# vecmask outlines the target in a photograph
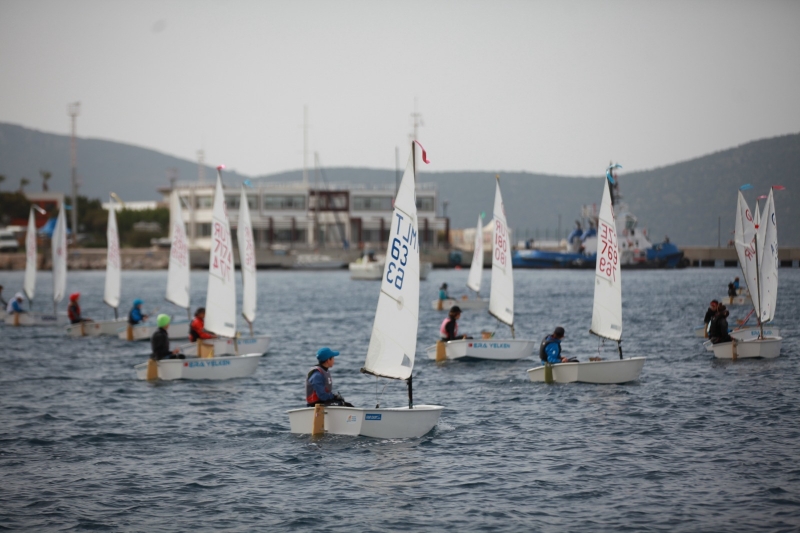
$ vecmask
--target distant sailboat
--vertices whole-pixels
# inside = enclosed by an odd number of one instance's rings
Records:
[[[65,292],[67,264],[66,259],[67,248],[66,241],[66,225],[63,205],[58,216],[51,240],[52,265],[54,292],[53,298],[54,306],[53,314],[33,312],[7,314],[4,321],[7,325],[18,326],[60,326],[68,324],[69,320],[66,314],[57,313],[57,305],[63,298]],[[32,306],[35,293],[37,269],[37,244],[34,206],[30,210],[28,227],[26,237],[26,269],[24,281],[24,290]]]
[[[235,337],[236,331],[236,287],[231,234],[220,174],[222,167],[218,167],[218,173],[213,206],[212,223],[212,242],[209,261],[209,275],[206,306],[205,329],[220,336]],[[255,372],[262,353],[251,353],[240,355],[219,354],[209,353],[201,353],[202,357],[188,356],[184,359],[164,359],[157,362],[159,379],[166,380],[182,379],[199,380],[211,379],[218,380],[251,376]],[[135,367],[138,379],[147,379],[148,363],[143,363]]]
[[[499,182],[499,176],[496,176],[496,186],[493,216],[493,243],[491,289],[489,304],[489,314],[511,328],[512,339],[498,339],[493,337],[488,339],[463,339],[447,341],[445,345],[446,359],[458,359],[467,358],[510,361],[524,358],[531,355],[536,345],[536,341],[514,338],[514,285],[508,227]],[[426,347],[426,353],[430,359],[437,360],[437,345]]]
[[[482,281],[484,255],[483,244],[483,234],[482,217],[479,215],[475,234],[473,255],[467,282],[466,284],[467,288],[475,292],[475,298],[470,299],[465,296],[459,300],[453,298],[449,298],[442,301],[437,299],[432,301],[431,305],[434,310],[448,311],[452,306],[457,305],[463,310],[470,309],[485,309],[489,307],[489,300],[480,297],[480,292]]]
[[[419,306],[419,257],[418,224],[415,196],[415,144],[412,143],[411,154],[396,197],[386,254],[387,262],[382,278],[380,292],[370,342],[362,372],[380,377],[407,381],[409,401],[408,407],[370,409],[339,406],[324,406],[324,431],[330,434],[357,435],[386,439],[421,437],[434,428],[444,407],[433,405],[413,405],[412,374],[416,352]],[[313,432],[315,407],[307,407],[288,411],[291,433],[306,434]]]
[[[121,262],[118,232],[114,205],[113,200],[109,206],[107,229],[107,249],[106,272],[104,292],[104,302],[114,310],[115,320],[100,320],[69,325],[66,329],[67,334],[73,337],[111,335],[118,335],[119,331],[125,327],[127,320],[118,318],[118,308],[120,304],[121,286]]]
[[[598,234],[598,258],[596,262],[593,309],[590,333],[602,338],[618,342],[619,360],[609,360],[553,364],[551,368],[553,381],[560,383],[582,382],[600,384],[624,383],[638,379],[646,357],[636,357],[623,359],[621,346],[622,320],[621,273],[615,218],[610,193],[611,167],[608,168],[599,215]],[[530,381],[538,382],[547,381],[547,364],[527,370]]]
[[[190,260],[187,236],[182,214],[181,201],[176,190],[172,190],[170,201],[170,226],[172,234],[168,267],[168,275],[165,299],[177,306],[186,309],[188,318],[190,302]],[[119,333],[118,337],[123,340],[138,341],[150,340],[153,334],[158,329],[152,316],[150,321],[134,325],[130,325]],[[187,340],[189,335],[189,320],[172,322],[168,331],[170,340]]]
[[[764,327],[764,323],[771,321],[774,317],[777,298],[779,260],[778,255],[777,227],[774,204],[773,190],[783,188],[773,187],[769,193],[763,214],[758,219],[752,215],[740,188],[738,195],[735,234],[734,242],[743,276],[751,297],[758,323],[758,328],[751,328],[731,334],[732,342],[717,343],[711,346],[716,358],[727,359],[750,358],[774,358],[779,356],[783,340],[776,331]]]
[[[253,329],[252,325],[256,317],[257,297],[255,251],[249,207],[244,186],[242,186],[239,208],[239,215],[237,233],[240,267],[242,274],[242,316],[248,324],[251,336],[221,337],[201,341],[212,347],[216,355],[240,353],[259,353],[263,354],[267,352],[271,339],[268,335],[253,335]],[[187,355],[196,355],[198,346],[196,342],[182,347],[183,353]]]

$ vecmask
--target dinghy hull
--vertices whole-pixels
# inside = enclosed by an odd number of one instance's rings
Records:
[[[247,377],[254,374],[262,354],[257,353],[243,355],[206,358],[191,357],[184,359],[171,359],[158,361],[158,378],[166,381],[179,379],[196,380],[223,380]],[[147,380],[147,362],[135,366],[137,379]]]
[[[168,332],[170,340],[184,340],[188,339],[189,333],[189,322],[172,322],[169,327]],[[133,327],[133,341],[141,341],[150,340],[153,334],[158,329],[156,325],[152,324],[138,324]],[[123,327],[117,334],[121,340],[127,340],[127,327]]]
[[[21,326],[64,326],[69,324],[69,319],[66,315],[58,314],[20,313],[18,325]],[[5,317],[4,322],[7,325],[14,326],[15,317],[12,312]]]
[[[412,410],[405,407],[368,409],[333,406],[326,407],[324,427],[327,434],[358,436],[386,439],[413,438],[422,437],[435,427],[444,407],[432,405],[416,405]],[[312,430],[314,408],[309,407],[288,411],[291,434],[310,434]]]
[[[537,341],[517,339],[466,339],[445,342],[446,355],[448,360],[463,359],[467,358],[502,361],[510,361],[522,359],[530,356],[538,345]],[[426,348],[427,355],[431,360],[436,360],[436,344]]]
[[[597,384],[619,384],[638,380],[646,357],[635,357],[619,360],[595,361],[575,363],[563,363],[552,365],[554,381],[558,383],[570,383],[577,382]],[[545,367],[541,366],[527,370],[530,380],[534,382],[545,382]]]
[[[730,336],[735,339],[742,341],[745,341],[751,339],[757,339],[760,333],[760,329],[757,325],[752,327],[742,328],[730,332]],[[780,337],[780,328],[764,326],[763,331],[764,337],[771,338],[775,338]]]
[[[719,300],[721,303],[727,306],[735,306],[752,305],[752,300],[750,296],[744,295],[741,295],[733,297],[725,297]]]
[[[489,299],[475,298],[473,299],[460,300],[452,299],[447,299],[442,301],[442,311],[448,311],[453,306],[457,305],[463,310],[473,310],[488,309],[489,305]],[[431,301],[431,306],[433,310],[439,310],[439,299]]]
[[[240,353],[252,353],[265,354],[268,350],[269,345],[271,340],[271,336],[257,336],[253,337],[242,337],[235,340],[230,338],[221,338],[206,340],[205,343],[214,345],[214,355],[234,354],[238,351]],[[181,346],[181,352],[188,356],[197,356],[197,343],[191,343]]]
[[[74,324],[67,326],[66,331],[67,335],[71,337],[92,336],[105,336],[103,335],[117,336],[121,330],[125,330],[127,323],[127,319],[116,320],[85,322],[81,330],[81,324]]]
[[[780,354],[782,343],[782,337],[770,338],[742,341],[735,341],[736,359],[753,358],[777,358]],[[726,342],[712,345],[715,358],[722,359],[733,359],[734,347],[734,342]]]

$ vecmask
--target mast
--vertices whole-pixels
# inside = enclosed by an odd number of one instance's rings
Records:
[[[754,234],[755,254],[756,276],[758,288],[759,308],[759,312],[756,317],[758,322],[759,328],[759,339],[763,339],[763,325],[760,314],[761,304],[761,296],[762,292],[761,287],[761,279],[759,269],[758,243],[758,239],[757,239],[759,224],[755,224],[756,231]]]

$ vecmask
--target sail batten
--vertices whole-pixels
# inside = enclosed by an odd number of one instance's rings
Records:
[[[213,207],[211,243],[209,263],[209,273],[206,306],[205,329],[220,336],[229,337],[236,337],[236,288],[235,284],[232,242],[221,178],[218,171]]]
[[[190,271],[189,252],[187,238],[180,200],[177,191],[173,190],[171,194],[170,204],[171,221],[170,219],[171,239],[166,296],[167,300],[180,307],[189,309],[190,301],[189,287],[190,283]]]
[[[115,309],[119,308],[121,289],[121,262],[119,244],[119,238],[116,219],[115,207],[112,203],[109,207],[108,221],[107,226],[107,250],[106,273],[104,295],[104,302],[111,307]]]
[[[473,256],[468,277],[467,287],[477,293],[479,293],[481,288],[483,267],[483,241],[482,220],[479,215],[476,229],[476,233],[474,241],[474,245]]]
[[[417,214],[416,210],[414,161],[415,151],[412,143],[412,150],[396,196],[386,253],[386,259],[370,342],[362,372],[391,379],[408,379],[411,375],[415,360],[419,307],[419,251]]]
[[[240,266],[242,274],[242,287],[243,291],[242,304],[242,315],[248,323],[252,324],[255,319],[257,302],[255,251],[251,220],[245,187],[242,185],[240,200],[237,233]]]
[[[590,332],[596,336],[611,340],[618,341],[622,336],[621,273],[615,219],[608,180],[606,178],[598,220],[598,243],[595,273],[595,284],[592,319]]]
[[[29,300],[32,301],[35,295],[35,290],[37,270],[37,240],[34,208],[33,206],[30,210],[28,226],[25,242],[26,242],[26,267],[24,281],[24,290]]]
[[[496,184],[495,199],[493,213],[493,226],[492,230],[493,240],[491,290],[489,308],[489,313],[498,320],[513,328],[514,322],[514,290],[509,238],[506,217],[498,177]]]

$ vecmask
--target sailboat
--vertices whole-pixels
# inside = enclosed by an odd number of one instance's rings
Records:
[[[69,320],[66,314],[58,314],[57,305],[63,298],[65,293],[67,264],[66,223],[63,205],[61,207],[51,239],[53,281],[54,285],[54,314],[28,312],[19,314],[14,312],[6,316],[4,320],[7,325],[18,326],[62,326],[68,324]],[[35,295],[37,267],[37,246],[34,207],[30,210],[26,241],[26,269],[24,281],[24,290],[31,306]]]
[[[121,280],[121,264],[119,240],[114,204],[113,199],[109,206],[109,211],[107,227],[107,251],[106,272],[104,296],[104,302],[114,310],[115,319],[111,320],[84,322],[70,325],[65,329],[68,335],[74,337],[110,335],[117,335],[120,329],[125,327],[126,319],[118,318],[118,309],[120,302]]]
[[[250,213],[245,187],[242,186],[239,209],[237,236],[243,293],[242,302],[242,316],[248,324],[251,336],[237,336],[236,338],[222,337],[204,340],[204,344],[212,346],[216,355],[242,352],[263,354],[267,352],[271,337],[266,335],[253,336],[253,329],[252,325],[255,319],[257,294],[256,275],[255,250]],[[198,343],[193,343],[182,348],[183,353],[187,355],[197,355]]]
[[[475,292],[476,298],[470,299],[465,296],[460,300],[449,298],[441,301],[437,299],[432,301],[432,309],[448,311],[452,306],[457,305],[462,309],[485,309],[489,307],[489,300],[480,297],[480,291],[482,280],[484,255],[483,246],[483,236],[482,217],[479,215],[475,234],[473,255],[467,282],[466,287]]]
[[[611,200],[609,182],[614,183],[611,173],[612,167],[608,167],[598,222],[598,258],[596,262],[593,311],[590,332],[600,338],[617,342],[619,359],[570,363],[549,364],[536,367],[527,371],[530,380],[535,382],[550,381],[547,370],[552,370],[552,381],[563,383],[579,382],[601,384],[612,384],[629,382],[638,379],[646,357],[623,358],[621,345],[622,319],[621,274],[615,216]]]
[[[182,212],[180,199],[176,190],[172,190],[170,201],[170,224],[172,236],[171,241],[166,294],[166,300],[187,310],[187,318],[189,314],[190,298],[189,288],[190,284],[190,261],[187,237]],[[149,340],[158,328],[152,319],[147,322],[129,326],[118,333],[118,337],[123,340],[136,341]],[[189,335],[189,325],[188,321],[171,322],[168,332],[170,340],[187,340]]]
[[[236,331],[236,289],[232,241],[222,185],[220,165],[218,172],[213,206],[212,223],[212,242],[209,261],[209,274],[206,306],[205,329],[220,336],[234,338]],[[254,374],[262,353],[249,353],[241,355],[216,354],[211,350],[201,353],[202,357],[188,356],[184,359],[166,359],[139,364],[135,367],[138,379],[148,379],[148,365],[157,365],[157,377],[163,380],[186,379],[197,380],[212,379],[216,380],[246,377]]]
[[[777,295],[779,262],[778,255],[777,227],[775,213],[773,191],[776,187],[771,187],[764,212],[760,219],[754,218],[740,189],[738,193],[735,234],[735,246],[743,276],[751,297],[758,323],[758,335],[752,335],[752,329],[733,337],[731,342],[713,344],[714,357],[722,359],[753,358],[774,358],[780,355],[782,337],[775,335],[770,337],[768,327],[766,331],[763,324],[770,321],[774,318]]]
[[[412,143],[411,154],[396,196],[386,255],[387,261],[383,276],[370,342],[362,372],[385,378],[407,381],[409,402],[408,407],[382,408],[377,406],[373,409],[338,406],[324,406],[324,431],[330,434],[357,435],[386,439],[421,437],[434,428],[444,407],[435,405],[413,405],[412,376],[416,351],[419,307],[419,256],[418,225],[415,196],[416,144]],[[313,432],[315,407],[307,407],[288,411],[291,433],[308,434]],[[426,152],[422,150],[422,158],[427,163]]]
[[[511,328],[512,339],[459,339],[445,342],[446,359],[470,358],[494,360],[516,360],[531,356],[536,345],[536,341],[514,338],[514,285],[508,229],[498,176],[496,176],[496,188],[493,215],[493,243],[491,289],[489,305],[489,314]],[[425,348],[429,359],[437,360],[437,344]]]

